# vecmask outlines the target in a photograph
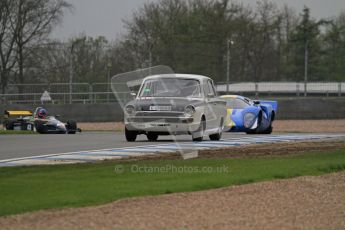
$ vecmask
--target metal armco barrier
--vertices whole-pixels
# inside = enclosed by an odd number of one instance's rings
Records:
[[[71,103],[91,104],[116,102],[116,98],[111,90],[111,86],[110,83],[95,83],[91,84],[87,83],[75,83],[71,84],[67,83],[49,83],[45,84],[12,84],[7,86],[5,94],[0,94],[0,102],[3,104],[41,104],[40,98],[44,91],[48,91],[52,99],[52,104],[67,104]],[[304,83],[298,82],[239,82],[229,84],[229,92],[227,92],[227,83],[219,82],[216,85],[217,91],[221,94],[242,94],[250,96],[261,96],[268,95],[272,96],[277,95],[295,96],[298,97],[304,95]],[[309,82],[306,87],[308,96],[338,96],[340,97],[345,95],[345,82]]]

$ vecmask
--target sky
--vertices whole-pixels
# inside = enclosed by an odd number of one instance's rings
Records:
[[[51,38],[56,39],[65,40],[83,34],[94,37],[99,36],[104,36],[111,41],[121,37],[126,31],[123,25],[123,19],[130,19],[133,12],[145,3],[151,1],[156,2],[160,0],[65,0],[74,6],[74,10],[66,12],[61,24],[56,27],[51,35]],[[345,0],[275,0],[279,7],[286,4],[294,8],[300,13],[305,5],[311,9],[311,16],[317,19],[324,18],[329,18],[338,14],[342,11],[345,11]],[[245,4],[255,6],[257,0],[240,0]]]

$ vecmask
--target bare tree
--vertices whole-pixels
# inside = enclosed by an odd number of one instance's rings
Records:
[[[15,34],[16,42],[17,53],[18,71],[19,82],[24,84],[24,64],[25,60],[30,54],[30,50],[32,50],[27,47],[33,46],[42,42],[51,31],[54,26],[60,21],[63,15],[65,9],[70,9],[72,6],[64,0],[14,0],[16,11],[15,23],[13,28],[12,28]]]
[[[14,57],[15,55],[15,41],[16,37],[11,31],[12,19],[14,7],[13,1],[9,0],[1,0],[0,3],[0,79],[1,91],[3,95],[8,83],[9,75],[11,71],[14,67],[16,62]]]

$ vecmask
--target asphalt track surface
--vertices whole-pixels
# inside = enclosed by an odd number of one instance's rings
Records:
[[[92,150],[138,146],[147,145],[152,145],[153,143],[148,141],[145,135],[139,135],[136,142],[127,142],[125,139],[124,133],[120,132],[82,132],[74,135],[54,134],[42,135],[36,134],[38,135],[0,135],[0,160],[15,158],[35,156],[50,154],[62,153],[79,151]],[[170,136],[160,136],[157,142],[153,142],[159,144],[171,143],[174,142],[174,137]],[[223,133],[223,138],[226,139],[249,135],[238,133]],[[191,136],[187,135],[174,136],[180,142],[191,142]]]
[[[300,133],[296,134],[249,135],[238,133],[223,133],[223,137],[221,141],[209,141],[206,137],[206,141],[200,142],[191,142],[191,136],[186,135],[176,136],[160,136],[157,142],[148,142],[145,135],[138,136],[137,142],[127,142],[124,137],[124,133],[118,132],[84,132],[73,135],[22,135],[0,135],[0,166],[28,165],[46,163],[63,163],[86,162],[105,159],[115,159],[145,154],[150,154],[160,152],[170,152],[178,150],[182,147],[184,149],[194,150],[218,148],[223,147],[259,143],[266,143],[288,141],[317,139],[336,138],[345,138],[345,134],[304,134]],[[17,161],[18,158],[24,160]]]

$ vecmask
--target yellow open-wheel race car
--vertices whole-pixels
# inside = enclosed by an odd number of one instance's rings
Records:
[[[45,109],[41,107],[37,107],[34,112],[27,110],[5,110],[4,114],[4,118],[3,125],[4,130],[26,130],[33,131],[44,134],[74,134],[81,131],[77,126],[77,122],[70,120],[64,123],[57,119],[58,116],[50,116]]]

